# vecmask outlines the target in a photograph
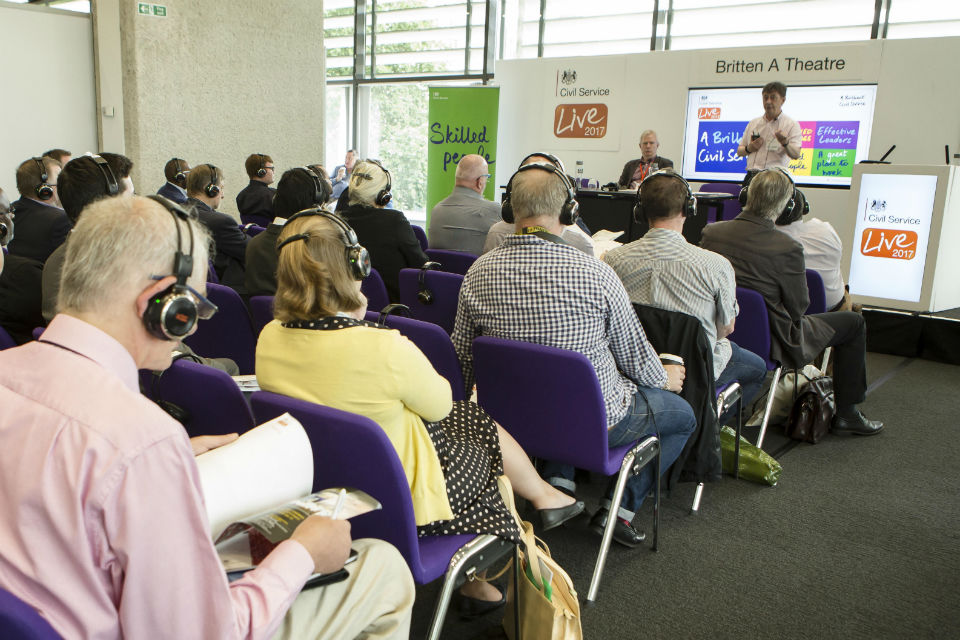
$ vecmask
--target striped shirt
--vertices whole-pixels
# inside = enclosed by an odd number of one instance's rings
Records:
[[[716,378],[723,370],[731,357],[731,348],[727,338],[717,340],[717,326],[727,326],[738,314],[735,289],[736,285],[734,270],[728,260],[719,254],[689,244],[679,232],[660,228],[651,228],[641,239],[605,253],[604,259],[622,280],[632,302],[685,313],[699,319],[710,343],[714,344],[714,373]]]
[[[514,235],[506,238],[502,245],[479,258],[466,274],[461,290],[452,338],[462,365],[467,390],[473,386],[473,374],[471,345],[474,338],[483,335],[533,343],[580,352],[593,363],[605,402],[608,428],[625,417],[638,385],[663,389],[667,382],[666,373],[646,337],[622,284],[608,265],[568,245],[555,243],[534,235]]]

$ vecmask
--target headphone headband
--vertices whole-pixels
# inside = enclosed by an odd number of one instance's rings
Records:
[[[52,185],[48,184],[48,175],[42,158],[34,157],[32,159],[38,166],[40,173],[40,182],[34,189],[37,198],[43,201],[51,199],[54,194]]]
[[[219,184],[219,171],[217,167],[209,163],[205,165],[209,168],[211,174],[207,185],[205,186],[204,191],[208,197],[213,198],[219,195],[221,191]]]
[[[524,163],[531,158],[536,157],[540,157],[548,159],[553,165],[560,169],[561,172],[566,173],[563,162],[556,156],[552,154],[544,152],[536,152],[528,155],[521,160],[520,166],[524,166]]]
[[[194,235],[188,221],[194,216],[180,206],[164,197],[157,195],[146,196],[165,208],[173,216],[177,237],[177,249],[174,256],[173,274],[176,278],[176,282],[165,290],[150,299],[142,317],[147,330],[154,336],[164,340],[178,340],[188,335],[196,323],[199,315],[196,301],[189,291],[187,281],[193,270]],[[189,252],[184,255],[182,246],[181,219],[187,226],[187,231],[190,237]]]
[[[362,280],[370,274],[371,266],[369,254],[365,248],[359,244],[354,230],[341,217],[317,207],[310,209],[306,209],[295,213],[288,218],[285,227],[298,218],[309,217],[323,217],[335,225],[342,233],[341,240],[345,246],[347,263],[351,273],[355,280]],[[277,244],[278,252],[286,245],[298,240],[308,240],[311,236],[307,233],[300,233],[289,236]]]
[[[110,196],[116,196],[119,192],[119,185],[116,177],[107,161],[101,156],[97,154],[92,154],[91,157],[103,175],[108,194]]]
[[[265,166],[265,155],[259,153],[255,155],[257,155],[259,159],[259,167],[256,172],[256,176],[261,178],[266,176],[267,170]]]
[[[641,192],[644,184],[654,178],[661,176],[670,177],[680,181],[683,185],[686,193],[681,211],[684,217],[691,217],[696,215],[696,209],[697,205],[696,198],[687,180],[677,173],[668,169],[664,169],[651,173],[643,179],[638,187],[634,209],[634,219],[638,222],[649,222],[646,214]]]
[[[375,165],[380,168],[386,176],[387,182],[384,188],[379,191],[375,199],[375,204],[378,206],[384,207],[392,200],[392,196],[391,192],[392,188],[392,178],[390,173],[379,160],[367,158],[365,162]],[[356,174],[372,180],[374,177],[367,174]]]

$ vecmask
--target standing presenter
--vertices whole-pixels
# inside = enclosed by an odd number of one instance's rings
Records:
[[[747,170],[762,170],[778,166],[787,168],[791,159],[799,158],[801,154],[801,130],[798,123],[782,111],[786,96],[787,87],[779,82],[770,82],[762,88],[763,115],[750,121],[738,146],[737,155],[747,157]]]

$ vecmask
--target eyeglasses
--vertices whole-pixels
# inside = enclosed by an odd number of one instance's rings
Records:
[[[194,300],[197,307],[197,314],[199,319],[208,320],[218,311],[218,307],[202,294],[189,285],[185,284],[187,291]],[[158,281],[171,276],[155,275],[151,275],[150,279]]]
[[[491,174],[482,174],[478,177],[483,178],[487,178],[491,177]]]
[[[274,170],[275,167],[271,165],[272,166],[264,166],[264,169],[267,170]]]

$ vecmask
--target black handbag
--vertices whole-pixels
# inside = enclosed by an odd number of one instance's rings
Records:
[[[835,404],[832,378],[828,376],[821,376],[808,381],[802,389],[793,405],[785,430],[786,435],[792,439],[816,444],[829,432],[835,412]]]

